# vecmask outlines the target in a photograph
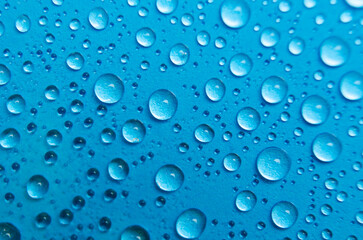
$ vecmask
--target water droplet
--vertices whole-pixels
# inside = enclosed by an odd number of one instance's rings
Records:
[[[62,138],[63,138],[61,133],[58,130],[54,129],[49,131],[48,132],[46,136],[46,140],[49,146],[53,146],[53,147],[57,146],[62,142]]]
[[[328,66],[333,67],[338,67],[344,64],[348,59],[350,54],[350,50],[349,47],[346,42],[341,39],[337,37],[329,37],[323,41],[320,47],[320,57],[323,62]]]
[[[304,40],[298,37],[294,37],[290,42],[288,46],[288,48],[291,54],[295,55],[299,55],[303,52],[305,47],[305,43]]]
[[[200,237],[204,230],[206,226],[206,221],[207,221],[206,217],[204,213],[198,209],[191,208],[193,209],[190,209],[186,210],[178,216],[176,223],[176,230],[179,236],[186,239],[194,239]]]
[[[109,74],[104,74],[99,77],[98,78],[95,84],[94,89],[95,94],[100,101],[104,103],[111,104],[113,104],[119,101],[122,97],[124,93],[124,85],[121,79],[117,76],[113,74],[107,73]]]
[[[121,236],[121,240],[150,240],[149,234],[143,227],[136,225],[132,226],[130,226],[125,229],[122,233]]]
[[[330,107],[327,101],[323,98],[317,95],[313,95],[309,97],[302,103],[301,111],[303,119],[307,122],[314,125],[318,125],[324,123],[328,117],[330,111]]]
[[[340,91],[341,93],[346,99],[354,101],[362,99],[363,95],[363,75],[355,71],[352,71],[347,73],[341,78],[340,85]]]
[[[80,70],[83,66],[84,62],[84,58],[83,57],[80,53],[76,52],[70,54],[69,55],[66,60],[66,63],[69,68],[75,71],[76,71]]]
[[[223,164],[226,170],[229,171],[234,172],[232,171],[237,171],[241,165],[241,159],[238,155],[234,153],[229,153],[231,154],[226,155],[223,160]]]
[[[116,136],[116,134],[113,130],[109,128],[105,128],[101,133],[101,141],[106,144],[110,144],[111,143],[115,140]]]
[[[194,134],[195,138],[199,141],[203,143],[208,143],[212,141],[214,137],[214,131],[209,125],[205,124],[201,124],[195,129]]]
[[[74,217],[74,215],[72,211],[68,209],[64,209],[60,212],[59,216],[59,220],[62,225],[67,225],[71,223]]]
[[[224,97],[226,89],[224,84],[221,80],[216,78],[213,78],[208,80],[205,86],[205,91],[207,96],[210,100],[215,102],[219,101]]]
[[[246,108],[241,109],[238,114],[237,117],[237,121],[239,126],[243,129],[248,131],[252,131],[258,128],[261,118],[260,120],[260,115],[254,108],[248,107],[244,107]]]
[[[296,207],[290,202],[285,201],[281,201],[274,205],[271,211],[271,217],[274,224],[278,227],[284,229],[291,228],[289,227],[293,226],[297,219],[298,215],[298,211]]]
[[[260,41],[263,46],[268,47],[272,47],[276,45],[279,42],[280,38],[280,34],[276,29],[269,27],[267,28],[265,28],[261,33]]]
[[[143,29],[138,30],[136,34],[136,39],[138,43],[142,46],[148,48],[146,47],[151,47],[154,43],[156,39],[156,36],[153,30],[149,28],[141,28]]]
[[[12,223],[6,222],[1,222],[0,225],[0,239],[3,240],[21,240],[21,236],[20,232]]]
[[[241,53],[235,55],[231,58],[229,67],[232,74],[238,77],[242,77],[247,75],[251,70],[253,65],[252,61],[248,55]]]
[[[9,112],[13,114],[18,114],[22,113],[25,109],[25,101],[22,96],[18,94],[15,94],[11,96],[7,99],[6,105]]]
[[[263,83],[261,89],[261,93],[264,100],[269,103],[274,104],[281,102],[285,97],[287,93],[288,87],[287,83],[281,78],[276,76],[272,76],[267,78],[266,78]]]
[[[131,119],[131,120],[126,121],[122,128],[122,134],[125,140],[130,143],[136,144],[142,142],[146,133],[146,129],[144,125],[141,121],[135,119]]]
[[[11,73],[10,71],[5,65],[1,64],[0,65],[0,86],[7,84],[11,79]]]
[[[28,32],[29,31],[31,26],[31,22],[28,16],[26,15],[21,15],[16,19],[15,26],[16,28],[19,32],[24,33]]]
[[[44,196],[48,191],[49,187],[49,183],[47,179],[41,175],[34,175],[28,180],[27,187],[27,192],[29,196],[30,197],[34,199],[40,199],[44,197]]]
[[[207,46],[209,44],[210,40],[210,35],[209,33],[205,31],[202,31],[198,33],[197,36],[197,41],[199,45],[203,46]]]
[[[157,185],[161,190],[169,192],[178,190],[182,185],[184,181],[184,174],[180,168],[174,165],[164,165],[158,170],[156,175],[155,177],[155,181]]]
[[[20,142],[20,135],[16,129],[12,128],[6,128],[0,135],[0,145],[4,148],[8,149],[13,148]]]
[[[51,222],[51,218],[49,214],[45,212],[41,212],[43,213],[38,214],[35,219],[35,223],[36,227],[41,229],[45,228],[49,226]]]
[[[97,30],[102,30],[106,28],[108,24],[109,18],[109,17],[106,11],[101,7],[96,7],[98,8],[95,8],[90,11],[88,19],[92,27]]]
[[[248,23],[250,16],[250,9],[248,5],[245,1],[241,0],[225,0],[222,4],[220,10],[220,12],[221,18],[225,25],[231,28],[240,28],[244,26]]]
[[[283,179],[287,175],[289,171],[291,166],[291,162],[290,158],[287,153],[283,150],[279,148],[275,147],[270,147],[263,150],[258,154],[257,161],[257,167],[258,171],[261,175],[263,177],[268,180],[273,181],[277,181]]]
[[[176,97],[173,93],[168,90],[164,89],[160,89],[152,93],[149,99],[149,110],[153,117],[159,120],[166,120],[171,119],[174,115],[176,111],[178,106],[178,102]]]
[[[257,200],[257,199],[254,193],[248,190],[246,190],[241,192],[237,195],[235,203],[237,207],[240,211],[245,212],[252,210],[256,204]]]
[[[339,139],[329,133],[322,133],[318,135],[317,135],[312,144],[312,150],[315,157],[321,161],[326,162],[331,162],[335,160],[339,157],[340,154],[342,149],[342,145]]]
[[[169,56],[172,63],[178,66],[181,66],[186,64],[189,58],[190,53],[188,48],[183,44],[180,43],[175,45],[171,48]]]
[[[48,86],[45,90],[45,97],[50,101],[55,101],[59,95],[59,91],[57,87],[53,85]]]
[[[346,0],[347,4],[351,6],[351,7],[358,8],[363,8],[363,1],[361,0]]]

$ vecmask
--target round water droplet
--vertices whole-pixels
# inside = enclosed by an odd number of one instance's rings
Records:
[[[13,148],[20,142],[20,135],[16,129],[12,128],[6,128],[0,135],[0,145],[4,148],[8,149]]]
[[[176,97],[173,93],[168,90],[164,89],[160,89],[152,93],[149,99],[149,110],[153,117],[159,120],[166,120],[171,119],[174,115],[176,111],[178,106],[178,102]]]
[[[329,37],[323,41],[320,47],[320,57],[323,62],[328,66],[333,67],[338,67],[344,64],[348,59],[350,54],[350,50],[349,47],[345,41],[337,37]]]
[[[83,57],[80,53],[76,52],[75,52],[73,53],[72,53],[67,57],[66,62],[67,66],[71,69],[75,71],[76,71],[80,70],[83,66],[84,62],[84,58]]]
[[[0,225],[0,239],[3,240],[21,240],[21,236],[20,232],[12,223],[6,222],[1,222]]]
[[[144,125],[141,121],[135,119],[131,119],[131,120],[126,121],[122,128],[122,134],[125,140],[130,143],[136,144],[142,142],[142,141],[144,138],[146,133],[146,129]]]
[[[232,57],[230,61],[230,65],[229,66],[230,70],[234,76],[241,77],[246,76],[251,70],[253,65],[252,61],[248,55],[242,53],[241,54],[237,54]]]
[[[216,78],[213,78],[208,80],[205,86],[205,91],[207,96],[210,100],[215,102],[219,101],[224,97],[225,91],[226,89],[224,84],[221,80]]]
[[[246,190],[241,192],[237,195],[235,203],[237,207],[240,211],[245,212],[252,210],[256,204],[257,200],[257,199],[254,193],[248,190]]]
[[[190,53],[188,48],[183,44],[180,43],[175,45],[171,48],[169,56],[172,63],[178,66],[181,66],[186,64],[189,58]]]
[[[150,240],[149,234],[143,227],[136,225],[132,226],[130,226],[125,229],[122,233],[121,236],[121,240]]]
[[[29,31],[31,26],[31,22],[28,16],[26,15],[21,15],[16,19],[15,26],[16,28],[19,32],[24,33],[28,32]]]
[[[57,87],[53,85],[48,86],[45,90],[45,97],[50,101],[55,101],[59,95],[59,91]]]
[[[115,158],[117,159],[113,159],[108,165],[108,172],[111,178],[115,180],[125,180],[129,173],[129,167],[127,163],[122,159],[120,158]]]
[[[238,155],[234,153],[230,153],[224,157],[223,162],[224,168],[228,171],[232,171],[230,172],[237,171],[241,165],[241,159]]]
[[[340,85],[340,91],[343,96],[347,99],[353,101],[362,99],[363,95],[363,75],[358,72],[354,71],[352,71],[347,73],[341,78]]]
[[[208,143],[212,141],[214,137],[214,131],[209,125],[205,124],[201,124],[195,129],[194,134],[195,138],[199,141],[203,143]]]
[[[98,8],[95,8],[90,11],[88,19],[92,27],[97,30],[102,30],[106,28],[108,24],[109,18],[109,17],[106,11],[101,7],[96,7]]]
[[[29,196],[30,197],[34,199],[40,199],[44,197],[44,196],[48,191],[49,187],[49,183],[47,179],[41,175],[34,175],[28,180],[27,187],[27,192]]]
[[[58,130],[54,129],[49,131],[48,132],[46,136],[46,140],[48,144],[49,145],[54,147],[59,145],[62,141],[62,135]]]
[[[35,223],[36,227],[41,229],[45,228],[49,226],[51,222],[51,218],[49,214],[45,212],[41,212],[43,213],[38,214],[35,219]]]
[[[156,0],[156,6],[159,12],[165,14],[169,14],[173,12],[176,8],[178,4],[178,0]]]
[[[290,42],[288,46],[288,48],[291,54],[295,55],[299,55],[303,52],[305,47],[305,43],[304,40],[298,37],[294,37]]]
[[[247,3],[243,0],[225,0],[222,4],[220,10],[220,12],[221,18],[225,25],[231,28],[240,28],[246,25],[249,20],[250,16],[250,9]]]
[[[207,221],[206,217],[204,213],[198,209],[191,208],[193,209],[190,209],[186,210],[178,216],[176,223],[176,230],[179,236],[186,239],[194,239],[200,237],[204,230],[206,226],[206,221]]]
[[[276,181],[280,180],[286,176],[290,170],[291,162],[290,158],[287,153],[283,150],[279,148],[275,147],[270,147],[263,150],[258,154],[257,159],[257,167],[258,171],[261,175],[263,177],[268,180],[272,181]]]
[[[11,78],[11,74],[10,70],[5,66],[6,65],[0,64],[0,86],[7,84],[10,80]]]
[[[272,47],[276,45],[279,42],[280,38],[280,34],[276,29],[269,27],[270,28],[265,28],[262,32],[260,37],[260,41],[263,46],[268,47]]]
[[[13,114],[18,114],[22,113],[25,109],[25,101],[22,96],[18,94],[15,94],[11,96],[7,99],[6,105],[9,112]]]
[[[298,211],[296,207],[290,202],[285,201],[281,201],[274,205],[271,211],[271,217],[274,224],[278,227],[284,229],[291,228],[289,227],[293,226],[297,219],[298,215]]]
[[[323,98],[317,95],[313,95],[309,97],[302,103],[301,112],[302,116],[305,121],[311,124],[316,125],[321,124],[325,122],[329,115],[330,109],[330,107],[327,101]]]
[[[237,121],[239,126],[243,129],[248,131],[252,131],[258,128],[261,118],[260,120],[260,115],[254,108],[248,107],[244,107],[246,108],[241,109],[238,114],[237,117]]]
[[[139,44],[144,47],[151,47],[154,43],[156,39],[156,36],[153,30],[149,28],[143,28],[139,30],[138,30],[136,34],[136,39]]]
[[[198,33],[197,36],[197,41],[199,45],[203,46],[207,46],[209,44],[210,40],[210,35],[209,33],[205,31],[202,31]]]
[[[342,147],[340,140],[333,135],[329,133],[322,133],[318,135],[317,135],[312,144],[312,150],[315,157],[321,161],[326,162],[331,162],[337,159],[341,153]]]
[[[169,192],[178,190],[182,185],[184,181],[184,174],[180,168],[174,165],[164,165],[158,170],[156,175],[155,177],[155,181],[157,185],[161,190]]]
[[[351,6],[351,7],[358,8],[363,8],[363,1],[361,0],[346,0],[347,4]]]
[[[283,100],[287,93],[288,87],[287,83],[281,78],[276,76],[272,76],[267,78],[266,78],[263,83],[261,89],[261,93],[264,100],[269,103],[274,104],[281,102]]]
[[[104,74],[99,77],[98,78],[95,84],[94,89],[95,94],[100,101],[104,103],[111,104],[118,102],[122,97],[124,93],[124,85],[121,79],[117,76],[113,74],[107,73],[109,74]]]
[[[116,134],[113,130],[109,128],[105,128],[101,133],[101,141],[106,144],[110,144],[111,143],[115,140],[116,136]]]

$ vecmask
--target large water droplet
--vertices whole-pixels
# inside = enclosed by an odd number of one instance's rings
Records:
[[[165,14],[169,14],[173,12],[176,8],[178,4],[178,0],[156,0],[156,6],[159,12]]]
[[[146,129],[144,125],[141,121],[135,119],[131,119],[131,120],[126,121],[122,128],[122,134],[125,140],[130,143],[136,144],[142,142],[146,133]]]
[[[44,196],[48,191],[49,187],[49,183],[47,179],[41,175],[34,175],[28,180],[27,187],[27,192],[30,197],[34,199],[40,199],[44,197]]]
[[[215,102],[219,101],[223,98],[226,89],[224,84],[221,80],[216,78],[213,78],[208,80],[205,86],[205,91],[207,96],[210,100]]]
[[[302,38],[296,37],[289,42],[288,48],[291,54],[296,55],[300,55],[303,51],[305,47],[305,42]]]
[[[5,66],[6,65],[0,64],[0,86],[7,84],[10,80],[11,78],[11,74],[10,70]]]
[[[203,232],[205,228],[207,219],[204,213],[198,209],[193,208],[191,209],[186,210],[178,216],[176,223],[176,230],[179,236],[180,236],[186,239],[194,239],[200,237]]]
[[[53,85],[48,86],[45,90],[45,97],[50,101],[55,101],[59,95],[59,91],[57,87]]]
[[[363,8],[363,1],[361,0],[346,0],[347,4],[351,6],[351,7],[358,8]]]
[[[248,190],[246,190],[241,192],[237,195],[235,203],[237,207],[240,211],[245,212],[252,210],[256,204],[257,200],[257,199],[254,193]]]
[[[31,26],[31,22],[28,16],[26,15],[21,15],[16,19],[15,26],[16,28],[19,32],[24,33],[28,32],[29,31]]]
[[[176,111],[178,106],[178,102],[176,97],[173,93],[168,90],[164,89],[160,89],[152,93],[149,99],[149,110],[153,117],[159,120],[167,120],[173,117]]]
[[[344,64],[348,59],[350,54],[350,50],[348,45],[347,45],[345,41],[337,37],[329,37],[323,41],[320,47],[320,57],[323,62],[328,66],[333,67],[338,67]]]
[[[280,34],[276,29],[269,27],[270,28],[266,28],[262,31],[260,39],[262,45],[266,47],[272,47],[276,45],[279,42],[280,38]]]
[[[9,112],[13,114],[18,114],[22,113],[25,109],[25,101],[22,96],[18,94],[15,94],[11,96],[7,99],[6,105]]]
[[[118,102],[122,97],[124,93],[124,85],[121,79],[117,76],[113,74],[107,73],[109,74],[104,74],[99,77],[98,78],[96,82],[94,87],[94,91],[97,97],[100,101],[104,103],[111,104]]]
[[[263,150],[258,154],[257,161],[257,168],[262,177],[268,180],[272,181],[276,181],[280,180],[286,176],[290,170],[291,162],[290,158],[287,153],[283,150],[279,148],[275,147],[270,147]]]
[[[69,68],[75,71],[76,71],[80,70],[83,66],[84,62],[84,58],[83,57],[80,53],[76,52],[70,54],[69,55],[66,60],[66,63]]]
[[[335,160],[339,157],[340,154],[342,149],[342,145],[339,139],[333,135],[329,133],[322,133],[318,135],[317,135],[312,144],[312,150],[315,157],[320,160],[324,162],[331,162]]]
[[[113,159],[108,165],[108,172],[111,178],[115,180],[125,180],[129,173],[129,167],[127,163],[122,159],[120,158],[115,158],[117,159]]]
[[[363,75],[358,72],[354,71],[352,71],[347,73],[341,78],[340,85],[340,91],[343,96],[347,99],[353,101],[362,99],[363,95]]]
[[[151,47],[154,43],[156,39],[156,36],[153,30],[149,28],[143,28],[139,30],[138,30],[136,34],[136,39],[139,44],[144,47]]]
[[[249,20],[250,16],[250,9],[247,3],[243,0],[225,0],[222,4],[220,10],[220,12],[221,18],[225,25],[231,28],[240,28],[247,24]]]
[[[109,20],[109,17],[106,11],[101,7],[96,7],[98,8],[95,8],[90,11],[88,19],[92,27],[97,30],[102,30],[106,28]]]
[[[229,171],[234,172],[232,171],[237,171],[241,165],[241,159],[238,155],[234,153],[229,153],[231,154],[226,155],[223,160],[223,164],[226,170]]]
[[[54,129],[49,131],[48,132],[46,136],[46,142],[47,142],[49,146],[53,146],[54,147],[59,145],[62,141],[63,137],[62,135],[58,130]]]
[[[231,58],[229,67],[232,74],[238,77],[242,77],[247,75],[251,70],[253,65],[252,61],[248,55],[241,53],[235,55]]]
[[[302,104],[301,110],[302,116],[306,122],[315,125],[321,124],[325,122],[329,115],[330,109],[330,107],[327,101],[321,97],[316,95],[311,95],[313,96],[308,97]]]
[[[238,114],[237,117],[237,121],[240,127],[245,130],[250,131],[257,129],[260,123],[260,115],[254,108],[248,107],[244,107],[246,108],[241,109]]]
[[[287,93],[288,87],[287,83],[281,78],[276,76],[272,76],[267,78],[266,78],[263,83],[261,89],[261,93],[264,100],[269,103],[274,104],[281,102],[283,100]]]
[[[208,143],[212,141],[214,137],[214,131],[209,125],[205,124],[200,124],[195,130],[194,134],[196,139],[201,142],[204,143]]]
[[[285,201],[281,201],[274,205],[271,211],[271,217],[274,224],[278,227],[284,229],[291,228],[289,227],[293,226],[297,219],[298,215],[298,211],[296,207],[290,202]]]
[[[182,185],[184,181],[184,174],[180,168],[174,165],[164,165],[158,170],[156,175],[155,177],[155,181],[157,185],[161,190],[169,192],[178,190]]]
[[[190,53],[188,48],[183,44],[180,43],[175,45],[171,48],[169,56],[172,63],[178,66],[181,66],[186,64],[189,58]]]
[[[21,240],[21,236],[20,232],[12,223],[6,222],[1,222],[0,225],[0,240]]]
[[[143,227],[136,225],[132,226],[130,226],[125,229],[122,233],[121,236],[121,240],[150,240],[149,234]]]
[[[19,143],[20,139],[20,135],[16,129],[12,128],[7,128],[9,129],[5,129],[0,135],[0,145],[4,148],[8,149],[13,148]]]

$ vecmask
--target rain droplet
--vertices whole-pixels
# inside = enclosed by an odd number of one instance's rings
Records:
[[[15,26],[16,28],[19,32],[24,33],[28,32],[29,31],[31,26],[31,22],[28,16],[26,15],[21,15],[16,19]]]
[[[205,214],[198,209],[193,208],[191,209],[186,210],[178,216],[176,223],[176,230],[179,236],[186,239],[194,239],[200,237],[204,230],[206,226],[206,222],[207,220]]]
[[[109,17],[106,11],[101,7],[96,7],[98,8],[95,8],[90,11],[88,19],[92,27],[97,30],[102,30],[106,28],[109,20]]]
[[[57,87],[53,85],[48,86],[45,90],[45,97],[50,101],[55,101],[59,95],[59,91]]]
[[[268,180],[272,181],[276,181],[280,180],[286,176],[290,170],[291,162],[290,158],[287,153],[283,150],[279,148],[275,147],[270,147],[263,150],[258,154],[257,161],[257,168],[262,177]]]
[[[46,136],[46,142],[47,142],[49,146],[53,146],[53,147],[57,146],[62,142],[62,138],[63,138],[61,133],[58,130],[54,129],[49,131],[48,132]]]
[[[234,153],[230,153],[224,157],[223,162],[224,168],[228,171],[229,171],[233,172],[238,170],[241,165],[241,159],[238,155]]]
[[[350,50],[348,44],[347,46],[346,42],[341,39],[337,37],[329,37],[323,41],[320,47],[320,57],[323,62],[328,66],[333,67],[338,67],[344,64],[348,59],[350,54]]]
[[[12,128],[6,128],[0,135],[0,144],[3,148],[7,149],[14,148],[20,141],[20,135],[16,129]]]
[[[340,154],[342,149],[342,145],[339,139],[329,133],[322,133],[318,135],[317,135],[312,144],[312,150],[315,157],[321,161],[326,162],[331,162],[335,160],[339,157]]]
[[[47,179],[41,175],[34,175],[28,180],[27,187],[27,192],[29,196],[30,197],[34,199],[40,199],[44,197],[44,196],[48,191],[49,187],[49,183]]]
[[[327,101],[323,98],[317,95],[313,95],[309,97],[302,103],[301,112],[303,119],[307,122],[314,125],[318,125],[324,123],[328,117],[330,111],[330,107]]]
[[[205,31],[202,31],[198,33],[197,36],[197,41],[199,45],[203,46],[207,46],[209,44],[210,40],[210,35],[209,33]]]
[[[340,85],[340,91],[341,93],[346,99],[354,101],[362,99],[363,95],[363,75],[355,71],[352,71],[347,73],[341,78]]]
[[[184,181],[184,174],[180,168],[175,165],[165,165],[158,169],[156,176],[155,177],[155,181],[158,187],[162,190],[168,192],[175,191],[179,189],[182,185]]]
[[[280,38],[280,34],[276,29],[269,27],[267,28],[266,28],[261,32],[261,36],[260,39],[262,45],[266,47],[272,47],[276,45],[279,42]]]
[[[241,109],[238,114],[237,117],[237,121],[239,126],[243,129],[248,131],[252,131],[258,128],[261,118],[260,120],[260,115],[254,108],[248,107],[244,107],[246,108]]]
[[[156,0],[156,6],[159,12],[163,14],[169,14],[173,12],[177,7],[178,3],[178,0]]]
[[[248,23],[250,16],[250,9],[248,5],[245,1],[241,0],[225,0],[222,4],[220,10],[220,12],[221,18],[225,25],[231,28],[240,28],[244,26]]]
[[[168,90],[164,89],[160,89],[152,93],[149,99],[149,110],[153,117],[159,120],[166,120],[171,119],[174,115],[176,111],[178,106],[178,102],[176,97],[173,93]]]
[[[69,68],[75,71],[76,71],[80,70],[83,66],[84,62],[84,58],[83,57],[80,53],[76,52],[70,54],[69,55],[66,60],[66,63]]]
[[[216,78],[213,78],[208,80],[205,86],[205,91],[207,96],[210,100],[215,102],[219,101],[223,98],[225,94],[226,88],[224,84],[221,80]]]
[[[25,101],[22,96],[18,94],[15,94],[11,96],[7,99],[6,105],[9,112],[13,114],[18,114],[22,113],[25,109]]]
[[[195,129],[194,134],[195,138],[199,141],[203,143],[208,143],[212,141],[214,137],[214,131],[209,125],[205,124],[201,124]]]
[[[245,212],[252,210],[256,204],[257,200],[257,199],[254,193],[248,190],[244,190],[237,195],[235,203],[237,207],[240,211]]]
[[[229,67],[232,74],[238,77],[242,77],[247,75],[251,70],[253,65],[252,61],[248,55],[241,53],[235,55],[231,58]]]
[[[175,45],[171,48],[169,56],[172,63],[178,66],[181,66],[186,64],[189,58],[190,53],[188,48],[183,44],[180,43]]]
[[[98,78],[96,82],[94,87],[94,91],[97,97],[101,102],[109,104],[113,104],[119,101],[122,97],[124,93],[124,85],[121,79],[117,76],[113,74],[107,73],[109,74],[104,74],[99,77]]]
[[[294,37],[290,42],[288,46],[288,48],[291,54],[295,55],[299,55],[303,52],[305,47],[305,43],[304,40],[298,37]]]
[[[276,76],[272,76],[267,78],[266,78],[263,83],[261,89],[261,93],[264,100],[269,103],[274,104],[281,102],[283,100],[287,93],[288,87],[287,83],[281,78]]]
[[[278,227],[284,229],[291,228],[289,227],[293,226],[297,219],[298,215],[298,211],[296,207],[290,202],[285,201],[281,201],[274,205],[271,211],[271,217],[274,224]]]
[[[136,34],[136,39],[138,43],[142,46],[148,48],[146,47],[151,47],[154,43],[156,39],[156,36],[153,30],[149,28],[141,28],[143,29],[138,30]]]
[[[135,119],[131,119],[131,120],[126,121],[122,128],[122,134],[125,140],[130,143],[136,144],[142,142],[146,133],[146,129],[144,125],[141,121]]]

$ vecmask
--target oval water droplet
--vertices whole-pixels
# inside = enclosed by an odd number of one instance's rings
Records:
[[[259,125],[261,120],[260,115],[254,108],[248,107],[244,107],[246,108],[241,109],[238,114],[237,117],[237,121],[239,126],[243,129],[248,131],[252,131],[258,128]]]
[[[279,42],[280,38],[280,34],[276,29],[269,27],[267,28],[265,28],[261,33],[260,40],[261,44],[265,47],[272,47],[276,45]]]
[[[341,93],[346,99],[354,101],[362,99],[363,95],[363,75],[358,72],[354,71],[352,71],[347,73],[341,78],[340,85],[340,91]]]
[[[266,179],[270,181],[276,181],[280,180],[286,176],[290,170],[291,162],[290,158],[287,153],[283,150],[279,148],[275,147],[266,148],[259,153],[257,157],[257,169],[261,176]]]
[[[178,3],[178,0],[156,0],[156,6],[159,12],[163,14],[169,14],[173,12],[177,7]]]
[[[18,131],[16,129],[12,128],[6,128],[0,135],[0,144],[3,148],[10,149],[15,147],[20,141],[20,135]]]
[[[214,131],[209,125],[205,124],[201,124],[195,129],[194,134],[195,138],[200,142],[204,143],[208,143],[212,141],[214,137]]]
[[[94,89],[95,94],[100,101],[104,103],[111,104],[117,103],[122,97],[124,93],[124,85],[121,79],[117,76],[113,74],[108,73],[100,76],[97,80],[95,84]]]
[[[149,234],[143,227],[136,225],[132,226],[130,226],[125,229],[122,233],[121,236],[121,240],[150,240],[150,238]]]
[[[113,159],[108,165],[108,172],[111,178],[115,180],[125,180],[129,173],[129,167],[127,163],[122,159],[120,158],[115,158],[117,159]]]
[[[248,23],[250,16],[250,9],[247,3],[243,0],[225,0],[222,4],[220,10],[221,19],[225,25],[231,28],[240,28],[244,26]]]
[[[146,47],[151,47],[154,43],[156,39],[156,36],[153,30],[149,28],[145,27],[147,28],[143,28],[137,31],[136,35],[136,39],[138,43],[142,46],[148,48]]]
[[[3,240],[21,240],[21,234],[17,227],[15,227],[12,223],[6,222],[1,222],[0,225],[0,239]]]
[[[318,135],[317,135],[312,144],[312,150],[315,157],[321,161],[326,162],[331,162],[335,160],[339,157],[340,154],[342,149],[342,145],[339,139],[333,135],[329,133],[322,133]]]
[[[254,207],[256,205],[257,199],[254,193],[248,190],[244,190],[237,195],[235,203],[238,209],[243,212],[251,211]]]
[[[11,96],[7,99],[6,105],[9,112],[13,114],[18,114],[22,113],[25,109],[25,101],[22,96],[18,94],[15,94]]]
[[[178,167],[175,165],[163,165],[157,172],[155,178],[156,185],[162,190],[168,192],[175,191],[179,189],[182,185],[184,181],[184,174],[182,170]]]
[[[300,55],[304,50],[305,46],[305,42],[302,38],[296,37],[289,42],[288,48],[291,54],[296,55]]]
[[[83,66],[84,62],[84,58],[83,57],[80,53],[76,52],[69,54],[66,60],[66,63],[69,68],[75,71],[76,71],[80,70]]]
[[[253,65],[252,61],[248,55],[241,53],[233,56],[230,61],[230,65],[229,66],[230,70],[234,76],[241,77],[246,76],[251,70]]]
[[[276,76],[272,76],[267,78],[266,78],[262,84],[261,91],[262,96],[265,101],[272,104],[276,104],[282,101],[283,100],[287,93],[288,87],[287,83],[281,78]]]
[[[320,47],[320,57],[323,62],[324,63],[328,66],[333,67],[338,67],[344,64],[348,60],[350,53],[350,49],[346,42],[340,38],[336,37],[329,37],[323,41]]]
[[[135,144],[142,142],[144,138],[146,133],[146,129],[144,125],[141,121],[135,119],[131,119],[131,120],[126,121],[122,128],[122,134],[125,140],[130,143]]]
[[[285,201],[281,201],[274,205],[271,211],[271,217],[274,224],[278,227],[284,229],[291,228],[289,227],[293,226],[297,219],[298,215],[298,211],[294,204],[290,202]]]
[[[230,153],[224,157],[223,162],[224,168],[228,171],[229,171],[233,172],[238,170],[241,165],[241,159],[238,155],[234,153]]]
[[[44,196],[48,191],[49,187],[49,183],[47,179],[44,176],[40,175],[34,175],[28,180],[27,187],[27,192],[29,196],[30,197],[34,199],[40,199],[44,197]]]
[[[31,24],[30,18],[26,15],[21,15],[16,19],[15,26],[16,28],[19,32],[24,33],[28,32],[30,30]]]
[[[327,119],[329,115],[330,111],[330,107],[327,101],[323,98],[317,95],[313,95],[309,97],[302,103],[301,109],[301,113],[303,118],[306,122],[311,124],[314,125],[318,125],[324,123]]]
[[[205,91],[207,96],[210,100],[215,102],[219,101],[224,97],[226,88],[224,84],[221,80],[216,78],[213,78],[208,80],[205,86]]]
[[[176,223],[176,230],[179,236],[186,239],[193,239],[197,238],[201,236],[206,226],[206,223],[207,219],[204,213],[198,209],[193,208],[191,209],[186,210],[178,216]]]
[[[11,73],[10,71],[5,65],[1,64],[0,65],[0,86],[7,84],[11,79]]]
[[[152,93],[149,99],[149,110],[153,117],[159,120],[166,120],[170,119],[174,116],[178,106],[178,102],[176,97],[173,93],[168,90],[164,89],[160,89]]]
[[[172,63],[178,66],[181,66],[186,64],[189,58],[190,53],[188,48],[183,44],[180,43],[175,45],[171,48],[169,56]]]
[[[90,11],[88,19],[92,27],[97,30],[102,30],[106,28],[108,24],[109,18],[109,17],[106,11],[101,7],[96,7]]]

